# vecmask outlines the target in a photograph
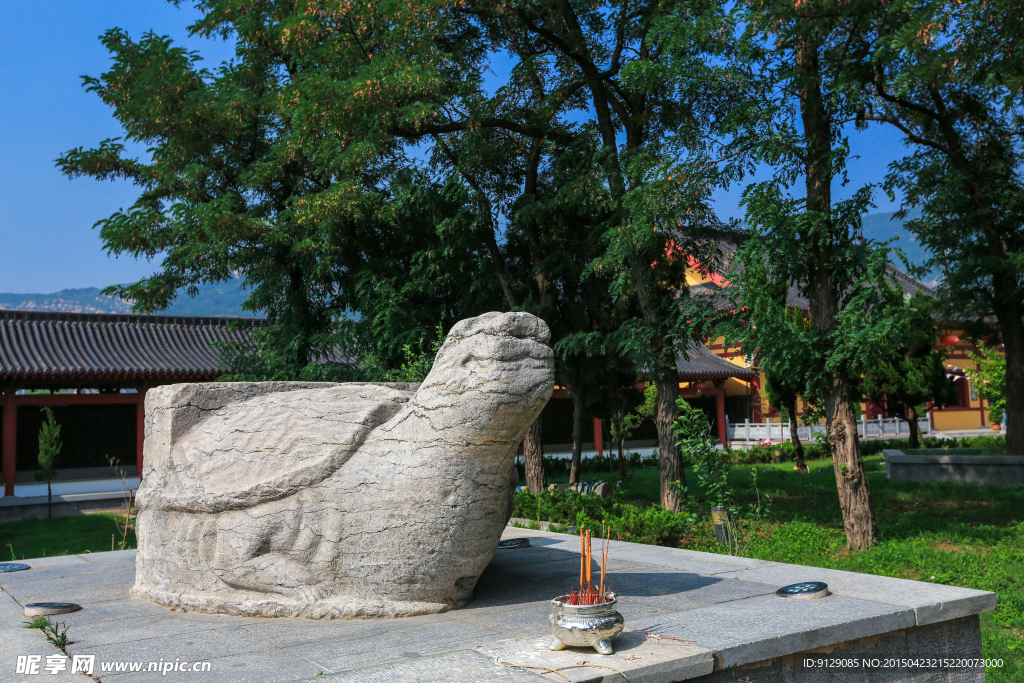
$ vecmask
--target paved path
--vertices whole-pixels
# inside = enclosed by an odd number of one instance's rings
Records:
[[[331,622],[236,617],[176,612],[127,596],[134,579],[134,551],[128,551],[26,560],[32,570],[0,575],[0,681],[88,681],[70,673],[16,675],[17,655],[59,655],[38,632],[21,628],[23,604],[38,601],[71,601],[83,605],[82,611],[55,618],[69,626],[70,655],[96,655],[96,677],[110,683],[145,681],[254,681],[333,680],[391,683],[406,681],[623,681],[677,681],[790,654],[894,632],[907,633],[927,624],[962,623],[965,617],[995,608],[995,594],[976,590],[622,542],[611,543],[608,587],[618,592],[627,629],[615,642],[615,654],[603,657],[588,649],[547,651],[549,600],[574,585],[579,565],[577,537],[510,528],[505,537],[530,537],[531,548],[499,551],[479,582],[474,602],[445,614],[409,618]],[[826,581],[835,595],[819,601],[778,598],[773,592],[784,584],[808,580]],[[151,661],[158,664],[210,662],[209,672],[145,671]],[[102,673],[102,665],[140,661],[142,673]],[[643,630],[679,640],[650,640]],[[553,675],[546,670],[577,666]]]

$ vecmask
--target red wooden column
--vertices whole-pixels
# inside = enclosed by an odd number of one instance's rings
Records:
[[[149,387],[146,385],[141,385],[138,389],[138,397],[136,405],[137,415],[137,474],[141,479],[143,471],[143,459],[145,432],[145,397]]]
[[[15,389],[11,385],[4,389],[3,397],[2,471],[5,496],[13,496],[16,474],[16,447],[17,407],[14,401]]]
[[[602,420],[595,417],[593,420],[593,435],[595,450],[603,456],[603,435]]]

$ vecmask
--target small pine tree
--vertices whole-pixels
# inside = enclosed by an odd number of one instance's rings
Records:
[[[48,500],[48,519],[52,517],[52,491],[51,482],[57,475],[55,467],[55,462],[60,453],[62,447],[61,438],[61,426],[57,421],[51,408],[43,406],[44,419],[38,435],[39,445],[38,463],[39,469],[36,473],[36,480],[47,482]]]

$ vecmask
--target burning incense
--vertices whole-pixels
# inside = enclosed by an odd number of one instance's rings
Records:
[[[586,553],[585,548],[585,538],[584,531],[581,527],[580,531],[581,551],[580,582],[580,594],[582,595],[584,584],[584,576],[585,574],[584,565]]]
[[[604,585],[605,571],[605,567],[607,560],[607,556],[608,542],[606,537],[604,549],[601,555],[600,570],[600,582],[599,597],[601,602],[605,602],[605,590]],[[610,527],[608,527],[606,533],[610,535]]]
[[[591,582],[592,558],[591,537],[591,533],[588,529],[586,533],[586,582],[589,589]]]
[[[565,596],[565,603],[571,605],[584,605],[588,606],[602,604],[608,601],[605,592],[604,580],[608,554],[608,548],[610,536],[610,526],[605,526],[602,533],[605,538],[605,545],[599,556],[600,568],[600,581],[599,586],[593,584],[592,565],[593,560],[592,541],[592,531],[580,530],[581,553],[580,582],[578,591],[570,589]]]

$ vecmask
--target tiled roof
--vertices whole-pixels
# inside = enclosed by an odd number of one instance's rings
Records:
[[[689,287],[689,294],[694,297],[706,300],[715,310],[724,312],[731,311],[735,306],[733,298],[739,294],[739,290],[733,290],[734,285],[723,287],[711,281],[706,281]],[[906,296],[912,296],[918,291],[929,297],[935,297],[934,290],[917,280],[890,265],[887,269],[886,276],[892,286],[899,287]],[[790,285],[787,291],[786,300],[787,306],[804,311],[809,311],[809,301],[801,294],[796,286]]]
[[[737,378],[748,381],[758,378],[758,374],[755,370],[734,364],[716,355],[702,344],[691,342],[687,345],[686,354],[688,358],[681,356],[677,359],[677,366],[680,380],[686,380]]]
[[[211,379],[222,373],[218,353],[210,344],[220,341],[246,342],[250,336],[248,330],[267,324],[264,320],[244,320],[242,329],[230,330],[231,319],[137,315],[61,313],[0,310],[0,379],[82,378],[139,379],[146,378]]]

